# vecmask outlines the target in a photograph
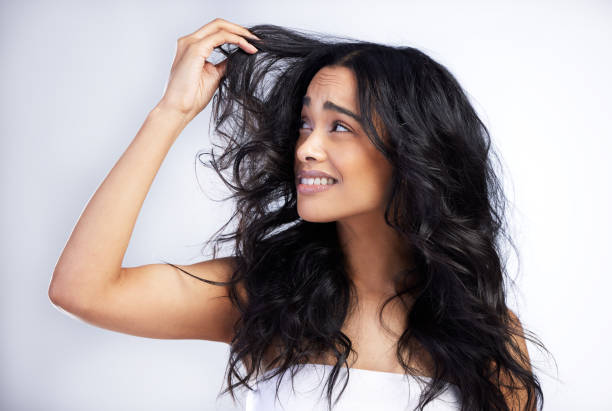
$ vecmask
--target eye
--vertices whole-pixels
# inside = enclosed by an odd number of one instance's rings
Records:
[[[342,132],[351,132],[350,128],[349,128],[340,122],[339,121],[335,121],[333,124],[332,132],[337,126],[339,126],[345,129],[345,131],[339,131]],[[302,129],[305,122],[306,122],[304,118],[301,118],[298,124],[298,129]]]
[[[349,129],[341,123],[336,121],[334,124],[334,129],[335,127],[335,126],[339,126],[345,129],[346,131],[344,132],[351,132],[351,130]]]

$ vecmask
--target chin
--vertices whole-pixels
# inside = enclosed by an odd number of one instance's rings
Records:
[[[317,223],[324,223],[333,222],[338,220],[338,216],[332,213],[328,213],[321,210],[319,211],[310,210],[306,211],[307,210],[300,210],[298,207],[298,214],[301,219],[308,222]]]
[[[301,216],[300,214],[301,219],[308,222],[315,223],[327,223],[336,221],[336,219],[334,218],[327,218],[324,216]]]

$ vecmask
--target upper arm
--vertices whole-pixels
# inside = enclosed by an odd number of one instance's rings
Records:
[[[502,384],[501,389],[505,397],[510,410],[513,411],[530,411],[535,410],[535,404],[529,409],[525,408],[528,398],[527,391],[523,386],[515,391],[506,388],[502,385],[513,385],[520,384],[519,380],[515,378],[514,380],[506,373],[502,371],[500,377]],[[527,346],[525,341],[523,328],[516,314],[510,310],[507,311],[511,320],[511,325],[513,330],[513,334],[512,338],[520,352],[520,354],[516,352],[509,346],[510,352],[516,361],[531,372],[532,371]]]
[[[87,302],[76,303],[63,307],[83,320],[96,326],[132,335],[161,339],[199,339],[229,343],[233,336],[233,325],[239,318],[239,311],[230,301],[228,293],[229,286],[213,285],[194,278],[169,265],[163,264],[150,264],[134,267],[123,267],[117,281],[110,284]],[[184,266],[176,265],[195,276],[209,280],[226,282],[230,280],[234,267],[234,257],[226,257]],[[239,294],[244,297],[241,284],[237,284]]]

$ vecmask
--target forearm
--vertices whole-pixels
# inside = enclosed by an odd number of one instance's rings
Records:
[[[185,126],[185,120],[178,114],[158,104],[148,115],[137,134],[91,198],[78,221],[55,267],[49,291],[50,297],[54,300],[70,301],[86,298],[117,279],[120,273],[122,262],[137,218],[154,178],[170,148]]]

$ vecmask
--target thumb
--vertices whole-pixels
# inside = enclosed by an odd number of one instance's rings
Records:
[[[224,60],[220,62],[215,65],[215,69],[217,70],[218,76],[220,79],[225,73],[227,63],[227,59],[224,59]]]

